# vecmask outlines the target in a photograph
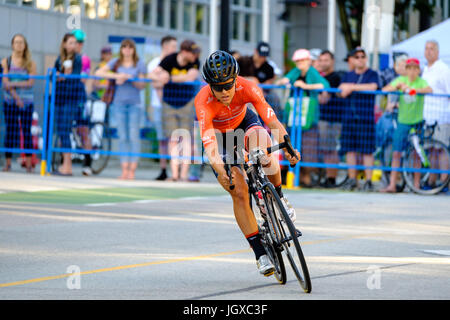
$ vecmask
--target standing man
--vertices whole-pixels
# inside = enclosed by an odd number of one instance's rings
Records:
[[[337,151],[337,147],[338,137],[340,136],[342,127],[342,110],[339,98],[337,98],[335,93],[328,93],[326,99],[321,99],[319,95],[320,106],[319,131],[319,150],[323,156],[323,161],[328,164],[339,164],[339,157]],[[335,62],[333,53],[328,50],[324,50],[320,55],[318,60],[319,64],[318,66],[322,76],[329,82],[331,88],[338,88],[341,80],[337,72],[334,71],[334,66]],[[336,179],[338,170],[333,168],[326,168],[326,180],[323,186],[326,188],[332,188],[336,186]]]
[[[262,41],[258,43],[253,55],[252,58],[254,69],[254,75],[258,80],[260,84],[272,84],[275,79],[275,75],[274,68],[269,64],[268,59],[270,52],[270,45],[267,43]]]
[[[162,114],[164,135],[169,138],[169,154],[173,157],[171,160],[172,181],[187,181],[188,179],[190,160],[184,159],[181,161],[175,158],[180,155],[180,150],[178,150],[179,136],[172,136],[173,132],[178,129],[183,129],[187,132],[191,132],[193,127],[194,106],[194,102],[197,86],[190,84],[180,84],[183,82],[193,82],[199,77],[199,57],[201,50],[199,46],[192,40],[184,40],[180,46],[180,51],[169,55],[165,57],[149,76],[154,82],[155,88],[163,88],[163,96],[162,101],[163,109]],[[191,144],[190,137],[182,137],[182,150],[183,156],[190,156]]]
[[[439,45],[437,41],[433,40],[428,40],[425,46],[425,57],[428,65],[424,68],[422,76],[432,88],[433,94],[450,94],[450,68],[443,61],[439,59]],[[424,113],[424,119],[427,124],[433,124],[437,121],[437,126],[434,133],[433,138],[440,141],[445,145],[448,146],[450,142],[450,105],[448,97],[432,96],[425,96]],[[439,161],[439,169],[448,171],[449,167],[448,161],[442,152],[437,152],[438,154],[431,152],[432,161]],[[441,174],[441,180],[443,181],[447,178],[447,174]],[[437,178],[432,179],[430,176],[431,182]]]
[[[369,94],[361,94],[357,91],[374,91],[378,89],[379,85],[379,80],[378,73],[367,67],[367,57],[363,48],[357,47],[353,52],[354,70],[346,73],[341,80],[339,88],[342,91],[338,95],[343,98],[347,98],[343,103],[343,123],[341,141],[342,152],[346,153],[346,161],[349,166],[357,166],[357,154],[361,154],[363,158],[363,164],[368,167],[373,166],[374,162],[373,152],[375,151],[375,121],[374,117],[375,95]],[[348,190],[354,190],[358,187],[356,178],[357,176],[357,170],[353,168],[348,168],[349,178],[342,188]],[[365,169],[365,177],[366,181],[363,187],[363,191],[373,191],[372,178],[372,169]]]
[[[168,137],[164,136],[163,128],[162,123],[162,105],[161,103],[163,95],[162,88],[158,88],[158,89],[153,86],[151,90],[151,103],[153,118],[153,122],[155,126],[157,134],[157,138],[159,143],[159,153],[163,155],[167,155],[167,141]],[[161,41],[161,51],[160,56],[155,58],[151,60],[147,66],[147,73],[151,74],[155,68],[159,66],[160,63],[165,57],[174,53],[177,51],[177,39],[174,37],[169,35],[162,38]],[[160,164],[161,172],[156,179],[162,181],[167,179],[167,159],[161,156],[160,160]]]
[[[87,119],[85,111],[85,104],[78,106],[75,113],[75,120],[77,121],[78,129],[77,129],[79,133],[82,138],[82,144],[83,148],[91,151],[92,147],[89,135],[88,119]],[[86,40],[86,35],[84,31],[80,29],[76,29],[71,32],[76,38],[76,47],[75,52],[81,55],[82,64],[81,75],[90,75],[91,62],[90,58],[86,54],[82,54],[85,38]],[[84,154],[82,169],[82,174],[86,176],[92,175],[91,162],[92,164],[91,155],[89,154]],[[86,86],[87,79],[81,79],[81,82]]]

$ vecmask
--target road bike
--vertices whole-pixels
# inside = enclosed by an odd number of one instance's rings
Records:
[[[294,225],[289,216],[280,197],[272,183],[269,180],[264,172],[261,160],[280,149],[284,149],[293,156],[295,156],[289,137],[286,135],[283,143],[264,149],[256,148],[249,153],[244,159],[243,163],[227,161],[225,166],[230,180],[230,189],[235,188],[232,182],[231,167],[236,166],[240,167],[245,172],[249,193],[250,205],[256,217],[263,244],[269,257],[275,268],[274,275],[277,280],[280,284],[285,284],[287,280],[285,267],[282,254],[284,253],[290,264],[298,281],[305,292],[310,293],[312,289],[311,281],[306,261],[298,238],[303,235]]]
[[[73,120],[70,130],[70,135],[72,155],[72,159],[74,163],[83,161],[85,154],[91,154],[91,169],[93,174],[99,174],[108,164],[112,144],[111,139],[111,132],[107,123],[107,107],[105,103],[99,100],[89,98],[86,104],[79,108],[84,108],[85,120],[83,124],[78,123],[77,120]],[[52,152],[52,170],[57,171],[59,166],[62,162],[62,152]],[[84,145],[85,134],[79,127],[87,127],[87,137],[91,144],[92,148],[88,151]],[[55,140],[55,147],[60,147],[60,140],[58,136]]]
[[[402,174],[409,188],[415,193],[427,195],[437,194],[450,184],[450,174],[434,173],[429,170],[414,171],[410,168],[419,169],[439,169],[443,167],[449,167],[450,163],[450,152],[447,146],[443,142],[432,139],[437,123],[430,125],[425,125],[423,129],[418,130],[411,128],[408,138],[409,144],[402,157]]]

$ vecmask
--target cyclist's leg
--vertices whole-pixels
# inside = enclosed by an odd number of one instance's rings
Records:
[[[260,126],[254,126],[249,128],[245,134],[245,147],[247,151],[249,151],[257,147],[263,149],[269,148],[272,144],[270,136],[266,129]],[[280,186],[282,182],[281,175],[281,171],[277,155],[274,153],[268,156],[268,162],[265,164],[263,164],[264,170],[268,178],[275,187]]]

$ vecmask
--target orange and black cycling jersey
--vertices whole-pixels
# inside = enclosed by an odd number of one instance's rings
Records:
[[[218,130],[223,133],[229,130],[236,129],[243,120],[247,110],[247,104],[251,103],[267,126],[272,121],[277,118],[275,113],[265,99],[262,91],[255,83],[238,76],[236,80],[236,91],[231,103],[228,107],[215,98],[209,86],[203,87],[197,95],[195,99],[195,105],[197,117],[199,123],[202,142],[205,147],[216,141],[215,132],[214,130]]]

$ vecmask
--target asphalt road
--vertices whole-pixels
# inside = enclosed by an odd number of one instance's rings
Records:
[[[235,223],[231,201],[215,183],[159,183],[144,179],[123,182],[111,177],[67,178],[7,173],[0,173],[0,300],[19,299],[164,299],[249,300],[270,299],[280,300],[335,299],[450,299],[450,293],[450,203],[448,195],[428,196],[311,190],[285,191],[297,212],[296,226],[303,232],[301,241],[312,279],[312,294],[304,294],[288,265],[288,283],[280,286],[273,277],[266,278],[258,274],[253,254]]]

